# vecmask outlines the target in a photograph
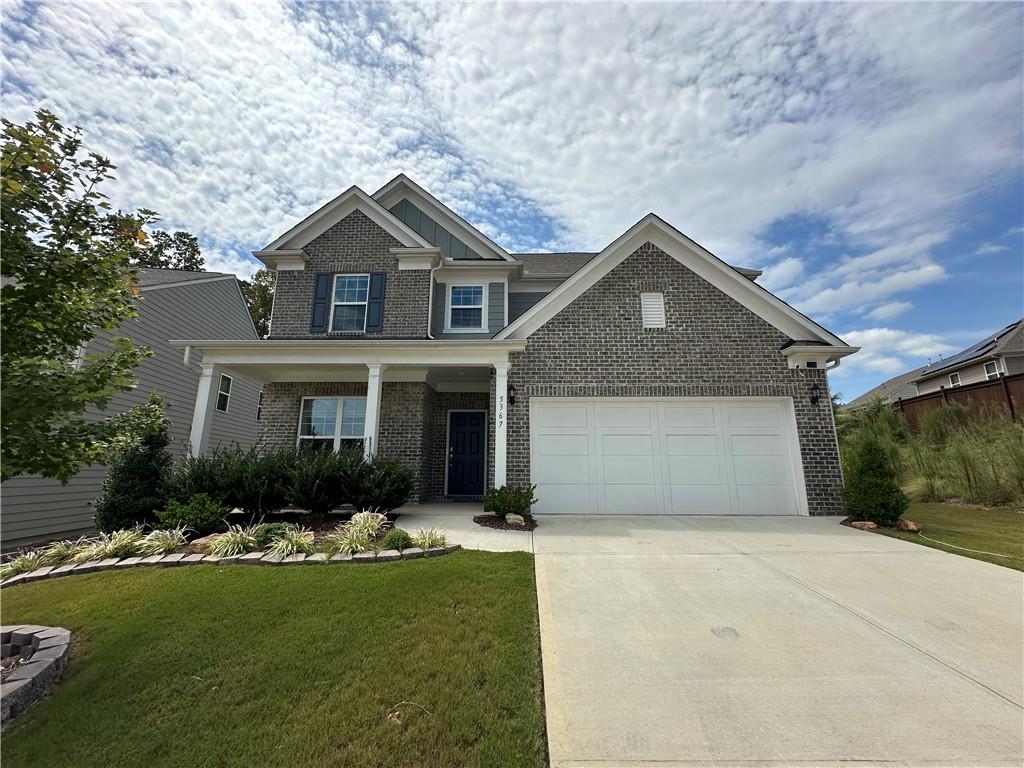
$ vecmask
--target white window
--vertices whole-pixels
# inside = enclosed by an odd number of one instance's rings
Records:
[[[666,328],[666,324],[664,302],[664,297],[662,293],[658,292],[640,293],[642,321],[643,328],[648,329]]]
[[[335,275],[331,327],[331,332],[365,332],[366,323],[369,274],[353,275]]]
[[[949,377],[949,382],[951,387],[956,387],[960,386],[960,377],[959,373],[950,373],[948,379]]]
[[[998,364],[994,361],[984,363],[984,371],[988,380],[999,378]]]
[[[338,450],[343,447],[359,447],[364,437],[365,410],[366,398],[303,398],[299,424],[298,448],[328,448]]]
[[[485,324],[486,310],[486,293],[484,285],[449,285],[449,293],[447,330],[458,331],[475,331],[488,330]]]
[[[216,406],[216,410],[224,413],[228,412],[232,381],[231,377],[225,374],[221,375],[219,386]]]

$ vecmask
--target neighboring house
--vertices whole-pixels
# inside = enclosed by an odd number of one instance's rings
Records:
[[[951,388],[996,379],[1002,374],[1009,375],[1024,373],[1024,321],[1019,320],[962,351],[925,367],[916,379],[917,393],[922,395],[937,391],[944,387]]]
[[[170,420],[171,451],[176,458],[186,455],[200,373],[200,356],[193,354],[189,366],[182,365],[182,350],[170,346],[169,338],[210,336],[250,341],[258,338],[235,277],[229,274],[153,269],[141,269],[138,274],[139,295],[138,316],[125,322],[118,333],[131,337],[137,345],[150,347],[154,353],[136,368],[137,388],[114,397],[107,411],[120,412],[145,401],[153,390],[164,393],[167,414]],[[90,466],[63,485],[59,481],[26,475],[11,479],[2,486],[2,545],[4,549],[87,532],[93,528],[93,503],[99,494],[107,472],[102,466]],[[261,385],[243,375],[217,380],[218,393],[208,418],[211,445],[236,443],[249,448],[257,437],[257,411]],[[100,334],[85,348],[84,354],[101,349],[110,334]]]
[[[927,366],[922,366],[892,378],[875,387],[840,407],[842,411],[854,411],[865,407],[877,401],[892,403],[898,400],[916,396],[918,392],[915,381]]]
[[[838,514],[842,479],[825,369],[856,350],[755,283],[757,271],[734,269],[651,213],[598,253],[511,254],[402,174],[371,196],[354,186],[254,255],[277,273],[270,337],[260,341],[235,341],[214,335],[183,337],[176,346],[203,352],[204,366],[191,442],[201,448],[211,442],[209,423],[201,419],[222,370],[235,370],[265,382],[261,444],[273,446],[361,446],[366,453],[400,458],[418,469],[417,499],[478,499],[488,486],[537,484],[536,513]]]

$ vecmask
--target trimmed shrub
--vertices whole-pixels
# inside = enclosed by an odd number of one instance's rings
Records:
[[[171,495],[179,502],[186,503],[195,496],[205,494],[220,506],[231,509],[237,505],[236,490],[239,486],[245,454],[236,446],[231,448],[216,448],[201,456],[187,456],[175,469],[169,483]]]
[[[524,488],[505,485],[498,488],[492,488],[487,491],[484,498],[484,511],[503,517],[509,514],[517,514],[525,517],[530,516],[532,506],[536,501],[534,494],[537,485],[532,485]]]
[[[348,456],[346,467],[346,500],[354,506],[357,510],[382,513],[389,512],[407,503],[413,492],[416,474],[414,469],[394,459],[376,458],[368,462],[364,461],[356,462]]]
[[[412,538],[408,532],[398,527],[391,529],[380,542],[380,549],[385,550],[396,550],[401,551],[413,546]]]
[[[351,468],[355,459],[362,460],[361,454],[350,449],[339,453],[328,450],[298,450],[292,459],[287,469],[286,492],[288,505],[306,510],[322,519],[333,509],[345,502],[346,490],[346,480],[351,474]]]
[[[201,536],[211,533],[225,530],[227,526],[225,519],[228,509],[204,493],[200,493],[191,497],[188,503],[181,503],[172,499],[168,500],[165,509],[157,514],[158,521],[164,528],[177,528],[182,527],[190,530]]]
[[[100,531],[109,532],[154,522],[156,513],[164,507],[167,477],[173,460],[167,449],[169,438],[165,423],[144,433],[138,441],[121,449],[114,458],[100,495],[95,504],[95,524]]]
[[[254,518],[278,511],[288,504],[288,481],[291,468],[295,458],[295,450],[262,450],[254,448],[243,454],[238,484],[232,495],[236,506],[240,508]]]
[[[885,527],[894,527],[909,505],[908,499],[900,488],[894,471],[890,464],[885,450],[878,440],[871,436],[862,439],[851,457],[850,470],[843,492],[844,509],[847,515],[857,520],[867,520]]]

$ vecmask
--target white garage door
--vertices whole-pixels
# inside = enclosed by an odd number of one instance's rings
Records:
[[[785,515],[806,514],[798,468],[799,458],[794,417],[788,399],[680,400],[602,399],[598,400],[531,398],[531,474],[537,487],[535,513],[606,514]]]

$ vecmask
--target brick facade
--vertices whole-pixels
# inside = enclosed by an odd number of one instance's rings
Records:
[[[304,270],[278,271],[271,323],[271,338],[384,338],[407,339],[426,338],[428,313],[427,306],[430,279],[428,270],[398,270],[398,262],[388,249],[401,246],[400,242],[357,209],[309,243],[304,249],[308,259]],[[360,273],[383,272],[387,274],[384,301],[382,332],[373,334],[337,333],[311,333],[310,329],[315,277],[320,272],[341,273]]]
[[[526,351],[512,356],[508,385],[517,387],[517,401],[508,411],[508,483],[522,485],[530,482],[529,399],[533,396],[562,397],[716,397],[781,396],[793,398],[810,514],[840,514],[841,473],[825,370],[790,370],[780,350],[789,337],[648,242],[528,338]],[[666,329],[642,329],[639,292],[660,291],[665,295]],[[810,403],[810,388],[816,382],[821,389],[817,406]]]

